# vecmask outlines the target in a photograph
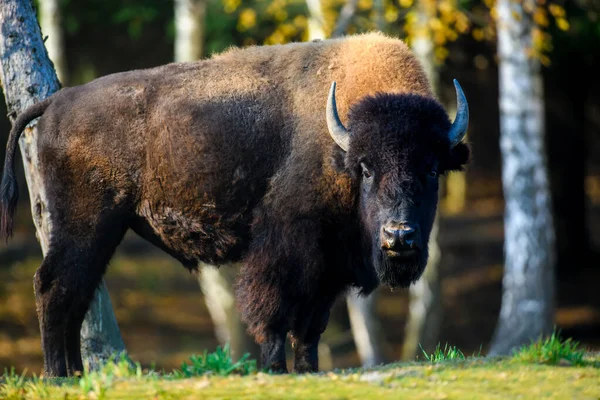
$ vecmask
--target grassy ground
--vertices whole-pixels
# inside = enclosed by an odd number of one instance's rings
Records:
[[[437,399],[600,399],[600,353],[586,353],[570,340],[563,341],[554,335],[548,339],[524,348],[512,358],[466,357],[454,347],[439,348],[432,354],[424,355],[429,361],[393,364],[370,369],[337,370],[318,374],[291,375],[274,375],[256,371],[254,360],[244,360],[234,363],[225,351],[219,349],[215,352],[192,358],[179,369],[167,374],[143,371],[139,366],[133,369],[126,360],[107,364],[102,371],[89,373],[80,378],[57,380],[30,379],[14,374],[5,374],[0,385],[0,398],[13,399],[41,398],[46,399],[189,399],[376,399],[388,398]]]
[[[396,364],[369,370],[354,370],[338,371],[321,374],[276,376],[263,373],[255,373],[247,376],[201,377],[182,379],[160,376],[99,377],[91,383],[81,384],[86,380],[49,383],[31,381],[21,389],[10,392],[6,389],[4,395],[8,399],[45,398],[168,399],[204,398],[219,399],[283,399],[380,399],[387,398],[436,399],[596,399],[600,398],[600,369],[592,365],[578,366],[560,366],[527,364],[508,359],[489,359],[472,358],[464,360],[445,361],[440,363],[418,363]]]

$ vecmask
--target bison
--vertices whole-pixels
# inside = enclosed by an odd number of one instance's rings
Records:
[[[236,284],[236,297],[243,319],[261,347],[262,367],[286,373],[284,346],[289,333],[294,351],[294,371],[318,371],[317,347],[335,298],[353,286],[368,295],[380,284],[405,287],[420,278],[428,258],[428,242],[437,207],[439,178],[449,170],[459,170],[469,161],[469,145],[462,143],[468,124],[468,107],[462,89],[455,80],[458,110],[453,123],[433,94],[423,69],[404,42],[375,32],[331,40],[230,50],[206,60],[112,74],[79,86],[63,89],[19,114],[10,133],[1,186],[1,233],[10,237],[17,198],[14,163],[18,137],[28,123],[39,116],[37,143],[51,229],[49,249],[33,280],[39,315],[46,376],[63,376],[83,370],[79,346],[80,329],[89,304],[116,248],[129,228],[194,271],[200,261],[216,265],[240,261],[244,264]]]

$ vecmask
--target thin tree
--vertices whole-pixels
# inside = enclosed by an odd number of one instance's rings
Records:
[[[509,354],[513,349],[550,332],[552,328],[554,305],[554,234],[544,136],[544,104],[540,62],[532,56],[533,42],[532,32],[535,25],[531,15],[525,9],[534,10],[534,0],[516,2],[509,0],[497,0],[497,22],[500,98],[500,144],[503,162],[502,175],[505,203],[505,262],[501,311],[489,354],[494,355]]]
[[[68,85],[68,77],[67,62],[65,53],[63,25],[62,22],[62,14],[59,0],[39,0],[39,4],[40,24],[42,32],[45,38],[45,44],[48,54],[54,65],[55,70],[59,80],[64,85]]]
[[[206,6],[206,0],[175,0],[175,29],[176,33],[175,38],[175,53],[174,57],[176,61],[195,61],[202,57],[204,50],[204,42]]]
[[[49,96],[61,87],[44,45],[31,0],[0,0],[0,77],[8,110],[12,120],[23,110]],[[103,281],[97,291],[85,319],[82,329],[81,342],[82,358],[89,368],[94,369],[107,360],[112,354],[124,352],[125,348],[112,308],[111,301]],[[51,227],[46,205],[47,201],[43,178],[40,174],[40,168],[36,144],[36,121],[26,129],[19,142],[29,193],[33,220],[43,255],[47,251],[50,238]]]

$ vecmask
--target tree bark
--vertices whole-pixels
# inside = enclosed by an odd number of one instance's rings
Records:
[[[61,87],[47,53],[31,1],[27,0],[0,0],[0,74],[8,111],[13,116],[49,96]],[[82,331],[82,355],[84,363],[93,369],[108,358],[111,354],[124,352],[125,349],[104,283],[102,283],[97,291],[86,317]],[[47,199],[38,161],[36,120],[25,130],[19,141],[30,199],[33,219],[36,229],[36,235],[40,243],[43,254],[47,253],[51,232],[51,228],[46,205]]]
[[[516,348],[549,333],[552,328],[554,305],[554,234],[544,138],[544,108],[542,83],[539,62],[527,53],[532,47],[533,18],[524,11],[522,3],[508,0],[499,0],[497,4],[500,95],[500,144],[503,163],[502,174],[505,203],[505,263],[501,312],[489,354],[494,355],[509,354]]]
[[[307,7],[309,12],[308,23],[308,40],[310,41],[318,39],[323,39],[325,38],[323,13],[321,0],[306,0]]]
[[[387,361],[386,355],[389,354],[389,350],[387,341],[385,337],[383,327],[376,310],[377,297],[377,292],[373,292],[368,296],[364,297],[360,297],[353,293],[349,294],[346,299],[350,322],[354,341],[363,367],[371,367],[382,364]]]
[[[402,353],[402,360],[413,360],[420,352],[420,345],[427,349],[433,348],[438,343],[443,313],[441,286],[439,267],[441,258],[441,251],[438,245],[438,216],[436,216],[429,243],[429,260],[422,277],[409,288],[409,307]],[[420,35],[412,39],[412,46],[413,52],[419,60],[424,69],[434,93],[439,94],[439,71],[435,63],[434,46],[428,27],[428,22],[431,18],[424,2],[421,0],[416,3],[417,11],[417,17],[422,28],[418,30]]]
[[[246,353],[250,353],[252,358],[258,358],[260,355],[260,349],[254,338],[247,333],[246,326],[242,321],[236,306],[233,286],[241,265],[239,264],[225,265],[218,268],[214,266],[205,264],[201,264],[198,279],[203,292],[206,304],[215,328],[215,335],[221,344],[229,343],[233,358],[238,359]]]
[[[63,86],[68,86],[68,78],[67,65],[64,48],[64,38],[62,26],[62,14],[60,8],[59,0],[39,0],[40,10],[40,22],[42,34],[47,37],[44,43],[59,80]]]
[[[194,61],[202,58],[204,47],[204,31],[206,7],[206,0],[175,0],[175,27],[176,31],[175,46],[175,61]]]
[[[376,29],[382,32],[385,31],[386,26],[385,13],[385,4],[384,0],[374,0],[375,23],[375,25]]]
[[[335,27],[332,33],[331,37],[335,38],[341,36],[345,34],[351,21],[355,14],[358,3],[358,0],[347,0],[347,1],[342,8]]]

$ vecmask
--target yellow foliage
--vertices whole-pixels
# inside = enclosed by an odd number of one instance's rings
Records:
[[[439,11],[443,14],[451,14],[454,10],[453,4],[451,4],[451,2],[446,0],[442,0],[441,2],[440,0],[438,7]]]
[[[549,4],[548,8],[551,14],[556,18],[563,18],[565,17],[566,13],[565,9],[561,6],[557,4]]]
[[[357,6],[359,10],[369,10],[373,8],[373,1],[371,0],[358,0]]]
[[[277,30],[272,34],[265,40],[265,44],[271,45],[274,44],[282,44],[286,42],[286,39],[284,35],[278,30]]]
[[[468,18],[465,14],[461,13],[460,12],[457,16],[456,25],[456,29],[459,33],[463,34],[467,33],[470,27],[470,22]]]
[[[240,13],[238,20],[237,29],[241,32],[246,31],[252,28],[256,25],[256,11],[249,8],[244,8]]]
[[[284,9],[280,9],[282,10],[278,10],[274,15],[274,16],[277,21],[282,22],[286,20],[288,16],[288,14],[286,10]]]
[[[448,56],[449,52],[445,47],[437,47],[434,52],[436,60],[439,63],[443,62]]]
[[[493,20],[497,20],[498,16],[497,8],[494,5],[491,9],[490,7],[490,16],[491,16]]]
[[[399,0],[399,3],[401,7],[406,8],[410,8],[413,4],[413,0]]]
[[[556,21],[558,28],[564,31],[565,31],[569,30],[570,26],[569,22],[564,18],[558,18]]]
[[[433,30],[439,30],[443,28],[443,26],[439,18],[431,18],[429,21],[429,27]]]
[[[472,35],[475,40],[480,41],[484,40],[485,36],[484,37],[484,32],[482,29],[478,28],[474,28],[472,32]]]
[[[297,33],[297,29],[296,26],[290,23],[285,23],[280,26],[281,31],[284,36],[289,37],[290,37],[296,34]]]
[[[302,15],[299,15],[294,18],[294,24],[299,28],[303,28],[304,30],[307,26],[307,19],[306,17]]]
[[[385,10],[384,15],[384,17],[387,23],[391,23],[395,22],[398,18],[399,14],[399,10],[395,7],[392,5],[388,5]]]
[[[548,67],[551,64],[550,59],[547,55],[543,54],[542,53],[539,57],[540,63],[544,66]]]
[[[232,13],[236,11],[240,5],[241,4],[241,0],[223,0],[224,11],[227,13]]]
[[[533,14],[533,18],[536,24],[543,27],[547,27],[549,24],[547,13],[545,9],[541,7],[537,7]]]

